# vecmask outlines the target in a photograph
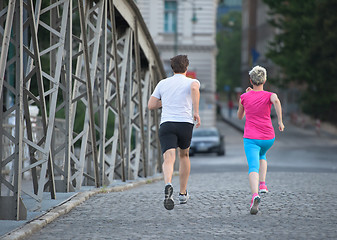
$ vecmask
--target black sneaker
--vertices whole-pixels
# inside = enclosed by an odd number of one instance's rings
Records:
[[[172,210],[174,207],[174,201],[172,197],[173,193],[173,189],[172,185],[166,185],[165,188],[165,192],[164,207],[168,210]]]

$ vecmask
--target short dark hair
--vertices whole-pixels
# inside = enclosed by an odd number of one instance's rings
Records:
[[[189,65],[189,61],[187,57],[187,55],[178,55],[170,59],[171,63],[171,67],[174,73],[182,73],[186,72],[187,68]]]

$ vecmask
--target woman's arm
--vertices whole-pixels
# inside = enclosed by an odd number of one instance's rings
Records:
[[[237,113],[238,118],[241,120],[242,120],[245,115],[245,111],[243,106],[241,102],[241,97],[239,100],[239,107]],[[246,89],[246,93],[253,90],[251,87],[247,87]]]
[[[284,126],[282,118],[282,110],[281,103],[278,97],[275,93],[273,93],[270,98],[270,100],[273,104],[275,108],[275,109],[278,119],[279,130],[282,131],[284,130]]]
[[[155,97],[151,96],[148,102],[148,109],[150,110],[154,110],[159,108],[162,107],[162,103],[161,100]]]
[[[239,100],[239,107],[237,113],[237,117],[241,120],[244,118],[245,114],[244,108],[242,104],[241,103],[241,97]]]

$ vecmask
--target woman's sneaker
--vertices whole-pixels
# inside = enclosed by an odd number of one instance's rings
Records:
[[[173,186],[169,184],[165,186],[165,192],[164,207],[168,210],[172,210],[174,207],[174,201],[172,197],[173,193]]]
[[[186,194],[183,194],[179,193],[179,202],[180,204],[184,204],[187,203],[188,198],[189,200],[189,195],[186,189]]]
[[[266,185],[265,184],[261,184],[259,187],[259,192],[262,193],[268,193],[268,189]]]
[[[251,201],[250,209],[250,213],[252,214],[257,214],[258,210],[258,208],[260,201],[260,197],[256,192],[255,195],[254,193]]]

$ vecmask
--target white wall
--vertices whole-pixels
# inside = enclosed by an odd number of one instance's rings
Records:
[[[175,42],[175,33],[164,33],[164,0],[136,0],[137,3],[157,47],[164,64],[169,65],[166,67],[170,70],[169,61],[175,54],[175,45],[177,42],[178,48],[177,54],[187,54],[190,61],[189,70],[196,72],[197,79],[201,82],[202,87],[201,92],[200,115],[206,121],[202,121],[204,126],[214,126],[216,119],[215,95],[216,68],[216,43],[215,39],[216,33],[216,20],[217,0],[178,0],[178,41]],[[193,6],[197,17],[197,22],[192,23],[193,11]]]

